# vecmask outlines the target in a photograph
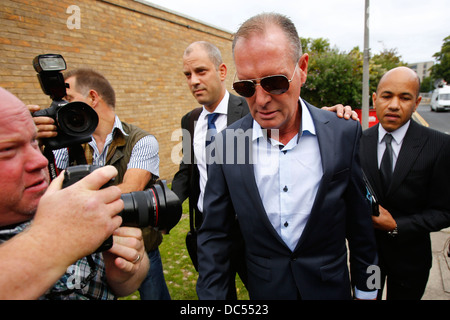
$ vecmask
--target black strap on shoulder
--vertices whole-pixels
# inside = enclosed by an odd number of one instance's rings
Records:
[[[191,152],[191,160],[189,166],[189,181],[191,181],[193,175],[194,165],[194,147],[193,149],[194,138],[195,124],[197,121],[203,108],[201,107],[200,107],[193,110],[189,118],[189,127],[188,129],[190,134]],[[192,231],[196,230],[198,226],[196,225],[194,216],[195,206],[194,201],[189,200],[189,216],[190,230]]]

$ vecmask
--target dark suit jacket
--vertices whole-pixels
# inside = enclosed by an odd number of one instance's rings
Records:
[[[363,182],[358,156],[361,130],[359,122],[340,119],[333,113],[321,110],[308,104],[315,125],[322,159],[323,175],[308,222],[293,253],[279,236],[269,220],[260,197],[254,175],[254,169],[251,163],[251,135],[246,131],[253,127],[253,119],[250,114],[233,124],[227,129],[243,129],[235,132],[236,140],[242,142],[247,132],[249,147],[237,150],[237,146],[228,146],[228,151],[234,151],[235,157],[239,156],[242,163],[242,152],[246,152],[244,164],[235,164],[229,163],[210,165],[204,204],[205,218],[198,235],[199,261],[199,277],[197,285],[197,292],[200,299],[223,299],[228,281],[230,240],[229,233],[236,213],[246,245],[246,260],[248,271],[248,290],[251,299],[298,299],[298,292],[303,299],[351,299],[351,287],[347,263],[346,237],[349,241],[351,254],[352,280],[360,290],[367,290],[368,266],[376,263],[376,253],[375,242],[368,204],[365,199]],[[220,158],[226,159],[227,143],[225,136],[228,132],[221,132],[222,138],[216,136],[215,145]],[[223,149],[219,145],[219,141],[223,141]]]
[[[381,205],[388,210],[396,221],[399,232],[398,236],[394,238],[390,237],[386,232],[376,231],[377,242],[379,249],[380,265],[385,267],[387,272],[401,278],[409,278],[418,272],[428,272],[432,262],[431,246],[429,233],[450,226],[450,136],[425,127],[411,120],[400,151],[393,175],[392,182],[386,193],[382,188],[378,167],[377,159],[378,125],[365,130],[362,136],[360,147],[361,165],[378,198]]]
[[[194,226],[199,227],[202,221],[201,213],[198,212],[197,203],[200,192],[199,181],[199,173],[194,156],[193,149],[194,126],[190,126],[190,124],[196,122],[201,112],[201,107],[191,111],[182,117],[181,126],[183,130],[183,159],[180,165],[179,170],[175,175],[172,184],[172,190],[176,193],[182,203],[189,196],[189,207],[192,215],[195,211],[196,222]],[[248,105],[243,97],[235,96],[230,93],[228,105],[227,118],[227,125],[230,125],[247,114],[249,113]],[[194,117],[192,120],[191,117],[194,113]]]

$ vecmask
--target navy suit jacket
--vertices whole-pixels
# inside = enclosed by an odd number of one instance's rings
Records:
[[[429,233],[450,226],[450,136],[411,121],[403,141],[391,182],[388,190],[383,190],[377,160],[378,128],[379,124],[364,131],[361,140],[360,150],[362,167],[381,205],[388,210],[396,221],[399,232],[398,236],[394,238],[390,237],[386,232],[376,231],[377,244],[379,248],[380,265],[386,268],[388,272],[398,278],[414,279],[414,274],[426,272],[430,269],[432,262],[431,242]]]
[[[200,299],[225,299],[229,274],[230,231],[236,214],[238,219],[245,242],[248,273],[248,290],[251,299],[296,299],[300,296],[304,299],[351,299],[351,286],[347,261],[346,238],[348,240],[351,257],[352,282],[359,290],[367,290],[367,278],[372,275],[366,269],[377,262],[374,234],[368,205],[365,199],[363,180],[358,156],[361,128],[359,122],[340,119],[333,113],[321,110],[307,104],[312,116],[316,130],[322,159],[323,175],[309,219],[293,253],[279,236],[268,218],[258,191],[251,162],[251,135],[248,130],[253,127],[253,119],[250,114],[235,123],[215,137],[216,159],[224,159],[224,163],[210,164],[204,204],[205,218],[198,236],[199,274],[197,292]],[[226,145],[234,139],[226,139],[225,135],[232,131],[236,137],[234,146]],[[227,156],[227,152],[234,152],[235,164]],[[241,143],[248,145],[241,149]]]

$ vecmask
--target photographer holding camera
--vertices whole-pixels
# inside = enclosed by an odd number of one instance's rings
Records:
[[[0,140],[0,236],[0,299],[29,299],[46,298],[65,299],[69,298],[90,299],[112,298],[116,295],[126,295],[134,291],[143,280],[149,267],[148,261],[145,257],[140,229],[132,228],[119,228],[123,220],[117,215],[124,207],[119,188],[113,186],[99,191],[100,188],[117,174],[117,170],[110,166],[97,170],[85,178],[69,187],[61,189],[63,179],[62,175],[48,185],[47,161],[38,148],[36,137],[36,128],[26,106],[16,97],[5,89],[0,88]],[[90,264],[91,255],[114,231],[114,245],[97,264]],[[85,261],[84,270],[90,270],[87,278],[83,278],[81,267]]]
[[[159,148],[156,138],[138,127],[121,121],[115,113],[115,92],[108,80],[101,74],[91,69],[75,69],[64,74],[66,86],[66,100],[71,103],[76,102],[83,102],[90,106],[98,116],[99,121],[92,135],[92,140],[88,143],[82,144],[86,163],[100,166],[113,165],[119,172],[114,182],[123,193],[141,191],[154,184],[159,174],[159,158],[158,154]],[[158,247],[162,241],[162,234],[150,226],[142,229],[146,250],[150,259],[151,268],[148,275],[139,290],[143,300],[158,299],[170,300],[170,295],[163,275],[161,258]],[[56,128],[54,119],[47,117],[34,117],[38,130],[38,138],[52,138],[57,137]],[[63,169],[72,164],[70,160],[68,149],[54,150],[56,168]],[[31,111],[36,111],[37,107],[30,107]]]

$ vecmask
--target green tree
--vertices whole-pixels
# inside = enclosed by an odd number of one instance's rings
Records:
[[[437,62],[431,69],[431,77],[436,80],[439,79],[444,79],[448,84],[450,81],[450,36],[448,36],[443,40],[444,42],[440,52],[436,52],[433,56]]]
[[[358,47],[353,48],[349,53],[342,52],[337,48],[331,48],[328,40],[321,38],[316,39],[308,38],[301,39],[304,52],[309,54],[308,78],[302,90],[302,97],[309,102],[319,107],[325,106],[329,106],[339,103],[350,105],[354,108],[361,108],[363,59],[363,54]],[[385,50],[380,53],[375,55],[370,60],[369,68],[370,80],[370,93],[374,92],[381,76],[387,71],[394,67],[402,65],[406,65],[397,53],[396,49]]]
[[[424,77],[421,83],[420,90],[420,92],[429,92],[433,90],[434,88],[434,81],[432,77],[430,76],[428,77]]]
[[[322,53],[310,53],[310,63],[308,69],[308,78],[302,91],[302,96],[311,103],[319,107],[333,105],[337,103],[347,104],[353,106],[361,104],[361,76],[357,66],[357,62],[352,55],[344,53],[340,53],[336,48]]]

